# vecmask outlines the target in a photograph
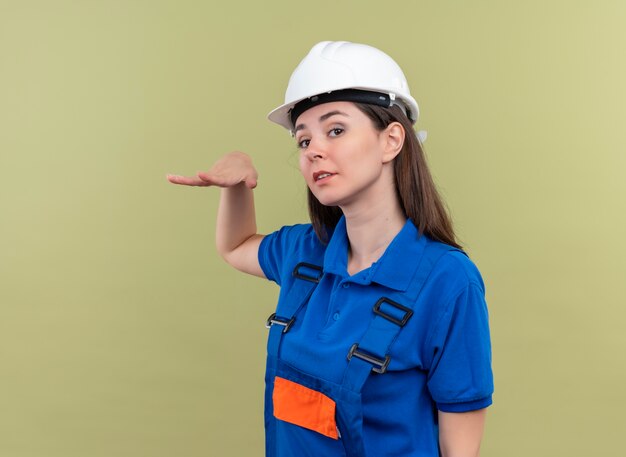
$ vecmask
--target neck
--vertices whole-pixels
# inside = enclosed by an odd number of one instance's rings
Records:
[[[348,260],[348,273],[352,275],[364,269],[368,268],[381,257],[391,242],[404,226],[406,219],[395,196],[391,199],[382,199],[363,205],[359,208],[342,208],[345,217],[347,233],[350,245]]]

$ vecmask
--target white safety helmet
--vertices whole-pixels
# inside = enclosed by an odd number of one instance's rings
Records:
[[[408,84],[402,70],[392,58],[383,52],[371,46],[343,41],[324,41],[315,45],[292,73],[285,95],[285,103],[269,113],[268,119],[292,131],[294,127],[293,123],[302,112],[318,104],[334,101],[349,101],[362,102],[385,106],[399,105],[413,124],[417,121],[419,113],[418,104],[410,94]]]

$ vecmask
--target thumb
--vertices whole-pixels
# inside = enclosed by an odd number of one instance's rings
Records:
[[[258,181],[256,177],[247,177],[244,182],[247,187],[251,189],[254,189],[257,185]]]

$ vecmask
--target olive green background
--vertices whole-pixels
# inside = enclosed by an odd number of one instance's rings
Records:
[[[213,244],[217,190],[173,186],[165,180],[166,173],[194,174],[231,149],[245,150],[254,157],[261,177],[256,194],[259,228],[263,232],[306,220],[304,186],[298,174],[296,145],[285,131],[265,120],[267,112],[281,102],[290,72],[315,42],[327,40],[366,42],[387,51],[402,65],[423,113],[418,127],[429,131],[426,147],[432,170],[453,214],[460,237],[485,277],[491,319],[496,389],[482,448],[482,457],[618,455],[623,448],[626,371],[626,195],[624,129],[626,118],[626,1],[330,1],[302,2],[118,1],[0,1],[0,457],[263,456],[262,404],[265,337],[264,320],[273,308],[278,289],[270,282],[236,273],[219,260]]]

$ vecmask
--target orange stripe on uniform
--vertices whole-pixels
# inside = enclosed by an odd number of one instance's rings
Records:
[[[309,429],[336,440],[338,435],[335,418],[336,405],[332,399],[321,393],[286,379],[277,376],[274,381],[273,402],[274,416],[278,419]]]

